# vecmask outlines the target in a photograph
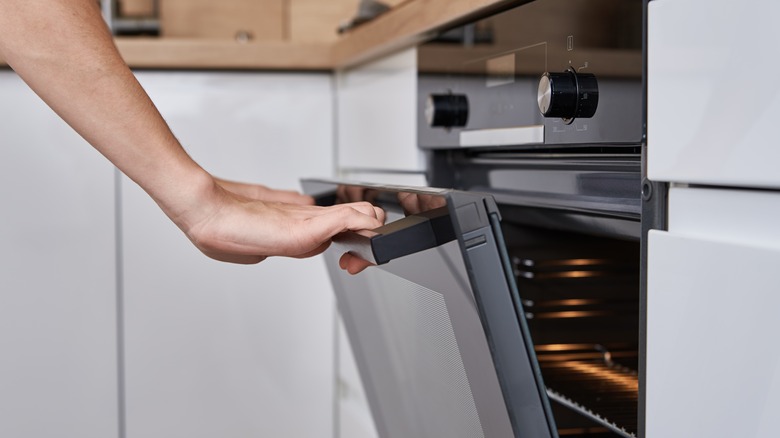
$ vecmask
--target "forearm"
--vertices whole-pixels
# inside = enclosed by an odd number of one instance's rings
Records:
[[[122,59],[100,14],[100,10],[95,0],[0,0],[0,52],[9,64],[47,104],[91,144],[127,175],[147,191],[175,221],[181,218],[213,181],[184,151],[153,104]]]
[[[308,197],[223,181],[227,189],[190,159],[173,135],[145,92],[121,58],[105,25],[95,0],[0,0],[0,54],[47,104],[91,144],[128,176],[144,188],[199,249],[211,258],[238,263],[256,263],[272,255],[307,257],[320,253],[329,245],[332,236],[342,231],[375,228],[382,224],[384,212],[367,203],[344,204],[326,208],[300,204],[312,203]],[[346,263],[352,273],[365,266]],[[251,199],[261,197],[273,202]]]

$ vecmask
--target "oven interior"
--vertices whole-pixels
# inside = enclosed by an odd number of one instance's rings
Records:
[[[640,239],[642,218],[641,157],[639,144],[603,150],[593,144],[587,150],[517,151],[510,148],[456,151],[438,151],[430,155],[429,180],[434,185],[493,194],[502,216],[502,228],[524,315],[560,437],[632,437],[640,435],[639,391],[642,312],[641,299],[642,251]]]
[[[556,230],[513,223],[511,216],[504,215],[503,228],[523,308],[560,436],[565,437],[604,437],[633,436],[637,434],[640,245],[639,241]]]

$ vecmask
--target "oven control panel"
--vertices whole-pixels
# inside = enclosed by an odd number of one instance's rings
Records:
[[[630,146],[641,145],[643,134],[643,69],[642,0],[534,0],[497,14],[441,33],[418,47],[418,144],[425,149],[438,149],[474,147],[548,148]]]

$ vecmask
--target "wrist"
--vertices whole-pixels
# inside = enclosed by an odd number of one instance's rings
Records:
[[[180,229],[186,233],[196,224],[213,214],[218,208],[221,189],[213,177],[203,169],[196,165],[192,168],[166,175],[155,193],[147,191],[164,212]]]

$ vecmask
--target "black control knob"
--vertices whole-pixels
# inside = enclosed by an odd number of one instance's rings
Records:
[[[425,113],[426,120],[429,126],[434,127],[443,127],[447,128],[456,127],[462,127],[466,125],[468,120],[469,106],[466,95],[460,94],[430,94],[426,102]]]
[[[539,83],[537,99],[539,108],[544,117],[558,117],[570,122],[577,118],[590,118],[595,114],[598,104],[599,95],[597,79],[593,74],[575,72],[572,68],[562,73],[544,73]]]

